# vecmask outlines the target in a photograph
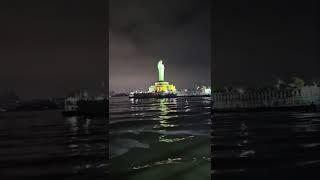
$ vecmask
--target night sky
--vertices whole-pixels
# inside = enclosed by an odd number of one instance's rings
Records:
[[[10,0],[11,1],[0,1],[0,20],[1,24],[0,37],[0,70],[1,74],[0,79],[0,92],[7,88],[15,90],[17,94],[23,98],[42,98],[56,96],[64,96],[70,92],[80,89],[87,89],[94,92],[101,91],[101,86],[106,77],[105,65],[107,61],[107,19],[106,15],[107,11],[106,2],[103,0],[97,0],[93,1],[81,0],[36,1],[32,0],[28,1],[20,0],[21,1]]]
[[[146,90],[152,84],[157,81],[157,73],[156,64],[159,59],[163,59],[165,66],[165,80],[169,81],[175,84],[178,89],[183,88],[196,88],[197,85],[211,85],[210,69],[211,55],[210,5],[209,0],[183,0],[167,0],[161,1],[139,0],[110,0],[110,29],[109,33],[110,41],[109,76],[110,90],[121,91],[125,91],[137,89]]]
[[[215,85],[257,86],[272,83],[278,78],[287,78],[293,76],[297,76],[307,79],[320,78],[319,63],[319,17],[319,11],[317,1],[255,1],[251,0],[235,1],[227,0],[215,1],[211,4],[211,0],[164,0],[160,1],[140,0],[110,0],[109,8],[105,0],[93,1],[82,0],[54,1],[19,1],[12,0],[0,2],[0,20],[1,24],[0,37],[0,92],[5,89],[13,89],[23,98],[62,96],[79,89],[87,89],[93,92],[103,91],[102,82],[109,80],[110,90],[121,91],[127,91],[137,89],[145,90],[157,80],[156,64],[159,59],[163,59],[166,67],[165,79],[176,85],[178,89],[183,88],[194,88],[198,85],[209,85],[211,81],[210,74],[214,75],[211,82]],[[110,68],[105,68],[108,63]]]
[[[213,60],[212,62],[213,84],[220,86],[228,85],[245,86],[261,86],[273,84],[277,78],[286,79],[292,76],[296,76],[301,77],[307,80],[320,77],[319,47],[319,6],[316,1],[270,0],[266,1],[246,0],[220,0],[215,2],[214,6],[213,31]]]

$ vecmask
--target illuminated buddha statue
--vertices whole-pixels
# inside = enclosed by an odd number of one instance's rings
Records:
[[[158,63],[157,68],[158,66],[158,72],[159,82],[163,82],[164,80],[164,70],[165,68],[163,62],[162,64],[162,60],[161,59]]]
[[[164,72],[165,68],[162,60],[160,60],[157,65],[158,71],[158,82],[157,82],[153,85],[149,87],[149,92],[164,93],[175,93],[176,89],[174,85],[173,84],[169,84],[169,82],[164,81]]]

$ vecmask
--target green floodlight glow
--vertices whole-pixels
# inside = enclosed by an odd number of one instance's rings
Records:
[[[158,78],[159,76],[159,81],[164,81],[164,70],[165,68],[163,62],[162,64],[162,60],[161,59],[158,63],[157,68],[158,66],[158,76],[159,74]]]

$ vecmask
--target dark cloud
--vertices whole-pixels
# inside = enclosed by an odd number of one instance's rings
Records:
[[[211,39],[210,34],[210,1],[199,1],[193,0],[183,1],[140,1],[136,0],[130,1],[121,1],[111,0],[110,3],[110,49],[109,69],[110,79],[110,90],[126,91],[132,89],[140,89],[145,90],[149,85],[157,80],[156,67],[156,61],[163,58],[166,68],[166,79],[176,84],[178,88],[193,88],[198,84],[210,84],[210,43]]]

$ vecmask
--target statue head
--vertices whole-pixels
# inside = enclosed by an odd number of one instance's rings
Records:
[[[164,65],[161,59],[158,63],[158,69],[163,68],[164,68]]]

